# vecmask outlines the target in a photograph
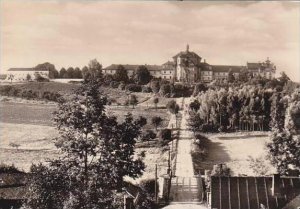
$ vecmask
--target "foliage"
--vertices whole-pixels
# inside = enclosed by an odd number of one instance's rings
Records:
[[[172,138],[172,131],[169,129],[164,129],[160,131],[159,135],[161,139],[161,140],[169,142],[167,141],[170,141]]]
[[[142,133],[141,140],[144,141],[148,141],[152,140],[156,138],[156,133],[155,133],[151,130],[146,130]]]
[[[193,96],[197,96],[200,92],[204,92],[208,89],[207,88],[203,83],[197,83],[194,87]]]
[[[214,165],[211,173],[212,176],[230,176],[230,168],[229,168],[224,164],[216,164],[218,165]]]
[[[234,74],[233,74],[232,70],[229,70],[228,75],[228,79],[226,80],[230,83],[233,83],[235,80]]]
[[[64,68],[61,68],[60,72],[59,73],[59,77],[62,78],[67,78],[68,77],[67,72],[68,71]]]
[[[56,140],[55,146],[60,150],[63,155],[58,160],[50,161],[49,166],[33,166],[32,169],[33,176],[30,188],[31,197],[28,204],[33,208],[83,208],[98,209],[112,208],[113,195],[114,191],[121,189],[124,175],[135,178],[141,175],[144,169],[144,165],[140,157],[134,158],[134,149],[136,141],[141,133],[141,129],[145,122],[142,118],[134,120],[131,114],[126,114],[124,122],[118,123],[116,117],[106,115],[105,110],[106,98],[102,96],[98,93],[99,86],[97,81],[91,80],[77,90],[76,93],[72,99],[63,103],[59,103],[58,111],[56,111],[54,120],[60,135]]]
[[[158,184],[155,180],[156,179],[144,179],[146,180],[142,180],[139,184],[139,187],[142,188],[142,189],[147,195],[149,197],[153,200],[155,200],[155,183],[156,185],[157,191],[160,191],[157,189],[159,189],[159,185]]]
[[[38,82],[49,82],[49,79],[45,78],[38,73],[35,73],[34,76],[35,76],[34,80]]]
[[[150,87],[148,86],[142,86],[142,92],[145,93],[151,93],[152,91]]]
[[[162,123],[163,119],[162,118],[158,116],[154,116],[155,117],[152,117],[151,121],[152,125],[154,125],[157,132],[158,125],[159,127]]]
[[[158,80],[156,80],[152,79],[150,85],[153,93],[158,93],[160,89],[160,84]]]
[[[136,95],[132,94],[131,95],[130,93],[129,98],[126,102],[128,105],[132,105],[132,108],[134,108],[136,104],[137,105],[138,104],[138,100]]]
[[[56,70],[54,65],[48,62],[42,64],[38,64],[35,68],[36,70],[41,71],[45,70],[49,71],[49,78],[54,79],[59,77],[59,74],[57,70]]]
[[[143,66],[139,66],[134,73],[134,75],[133,76],[136,83],[142,85],[148,84],[152,78],[152,77],[149,71],[146,66],[142,65]]]
[[[116,70],[116,72],[113,76],[114,80],[119,82],[123,81],[121,82],[127,83],[129,79],[127,71],[124,67],[125,66],[119,65],[118,66]]]
[[[188,120],[188,126],[189,130],[190,130],[195,134],[197,132],[204,131],[203,128],[204,120],[201,118],[199,113],[196,113],[192,112],[191,111],[190,116]]]
[[[0,173],[22,173],[22,171],[21,171],[14,166],[15,165],[11,165],[3,164],[1,162],[0,167]]]
[[[274,132],[271,137],[271,142],[267,143],[267,147],[271,161],[276,167],[279,173],[285,174],[291,167],[293,168],[300,169],[300,136],[298,135],[294,135],[286,131],[282,131],[284,132]]]
[[[162,84],[160,87],[159,94],[163,97],[167,97],[167,98],[171,96],[173,93],[173,86],[170,84]]]
[[[141,92],[142,91],[142,87],[140,85],[136,84],[130,84],[126,85],[125,89],[126,91],[135,92]]]
[[[249,166],[253,171],[256,177],[257,176],[263,176],[267,175],[267,174],[270,169],[270,167],[265,163],[266,161],[266,159],[262,157],[256,158],[254,158],[250,156],[249,155],[248,160],[250,164]]]
[[[198,100],[195,100],[189,104],[189,107],[192,111],[197,112],[199,110],[200,106],[200,104]]]
[[[29,74],[27,74],[26,79],[27,81],[31,81],[31,75]]]

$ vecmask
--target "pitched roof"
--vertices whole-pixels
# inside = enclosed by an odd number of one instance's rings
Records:
[[[230,69],[233,72],[239,72],[244,68],[246,67],[244,66],[239,66],[223,65],[211,65],[212,69],[212,71],[217,72],[229,72]]]
[[[174,65],[176,64],[172,61],[167,61],[167,62],[162,65]]]
[[[248,63],[247,61],[247,68],[250,69],[257,69],[261,67],[261,63]]]
[[[41,69],[37,70],[34,68],[11,68],[7,70],[10,71],[49,71],[45,69]]]
[[[126,65],[118,64],[113,64],[109,66],[103,69],[106,70],[116,70],[119,65],[121,65],[127,70],[131,70],[135,71],[139,66],[144,66],[150,71],[159,70],[163,70],[162,67],[163,66],[157,65],[136,65],[124,64]]]
[[[281,209],[288,202],[300,194],[300,177],[280,177],[279,181],[280,185],[280,195],[276,197],[272,195],[272,177],[221,177],[211,176],[211,208],[228,209],[232,208],[237,209],[256,209],[260,208],[260,204],[263,204],[266,208],[273,209]]]

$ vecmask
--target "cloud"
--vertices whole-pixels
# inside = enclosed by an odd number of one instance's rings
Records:
[[[95,57],[106,66],[112,63],[159,64],[171,59],[174,54],[184,49],[186,44],[190,43],[190,48],[213,64],[230,64],[243,65],[247,62],[263,61],[268,56],[277,65],[279,70],[286,70],[289,76],[300,80],[299,60],[300,54],[300,48],[299,3],[291,2],[163,2],[138,2],[134,1],[120,2],[84,1],[33,1],[3,0],[1,4],[1,72],[11,67],[23,67],[34,66],[42,62],[48,61],[54,63],[58,69],[62,67],[75,66],[83,67],[91,59]]]

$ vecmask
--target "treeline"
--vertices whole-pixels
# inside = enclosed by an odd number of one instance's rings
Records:
[[[290,97],[291,93],[291,86],[290,82],[286,82],[286,83],[277,84],[275,88],[266,88],[259,85],[250,85],[222,88],[209,89],[206,91],[201,91],[189,105],[190,113],[189,126],[192,131],[197,132],[212,132],[235,131],[239,130],[252,131],[283,130],[287,123],[287,109],[291,107]]]

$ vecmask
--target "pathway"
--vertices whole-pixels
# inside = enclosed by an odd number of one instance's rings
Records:
[[[186,98],[183,101],[183,110],[181,111],[182,119],[180,125],[180,130],[178,144],[176,167],[175,175],[172,179],[170,197],[171,202],[169,206],[165,207],[165,209],[169,209],[182,208],[184,203],[185,209],[196,209],[207,208],[201,205],[202,198],[202,182],[200,177],[195,177],[194,172],[191,154],[191,142],[193,135],[187,128],[187,124],[188,114],[186,110],[185,103]]]

